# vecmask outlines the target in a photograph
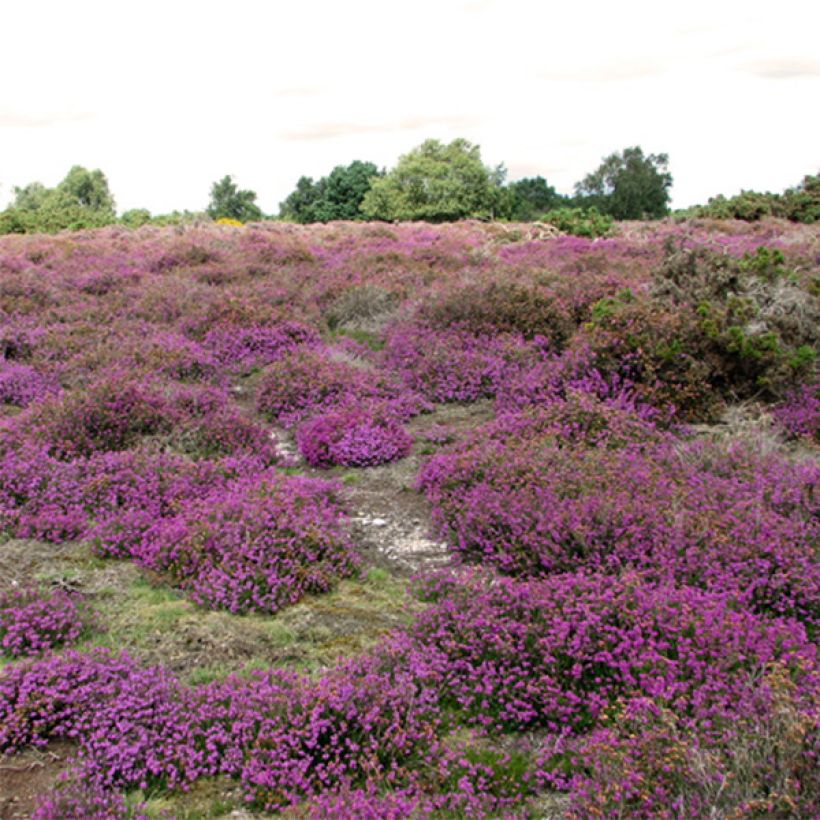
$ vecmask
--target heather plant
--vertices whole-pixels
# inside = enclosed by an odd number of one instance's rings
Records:
[[[800,704],[788,672],[776,664],[768,669],[760,682],[752,680],[737,714],[693,733],[675,712],[643,697],[618,703],[601,727],[583,737],[544,750],[536,773],[548,784],[570,791],[571,801],[568,817],[584,817],[616,814],[637,817],[724,816],[814,816],[818,807],[818,781],[816,761],[816,725],[810,712]]]
[[[266,810],[275,810],[321,792],[352,777],[361,784],[376,776],[401,789],[408,762],[425,756],[436,743],[437,706],[435,692],[416,680],[411,671],[381,671],[360,666],[340,674],[328,676],[295,696],[283,714],[275,714],[263,722],[244,768],[242,778],[257,804]]]
[[[306,325],[292,321],[286,321],[269,325],[233,326],[218,326],[206,333],[202,343],[212,351],[219,362],[232,368],[247,370],[274,362],[286,353],[302,346],[315,346],[320,341],[317,332]]]
[[[470,402],[494,396],[504,382],[537,360],[542,349],[540,340],[527,344],[521,336],[513,334],[476,334],[458,329],[436,330],[411,324],[395,326],[390,330],[383,353],[385,364],[401,376],[408,388],[435,402]]]
[[[820,383],[807,383],[794,388],[787,393],[783,401],[773,409],[773,416],[786,431],[793,437],[803,437],[817,442],[820,437]]]
[[[430,407],[420,395],[407,391],[401,383],[387,376],[350,363],[342,358],[333,358],[328,350],[302,349],[288,354],[265,370],[257,394],[257,410],[267,418],[289,427],[314,414],[366,399],[378,399],[388,404],[395,415],[403,420],[426,410]]]
[[[136,444],[140,437],[170,431],[172,424],[162,398],[155,389],[131,380],[123,374],[113,374],[99,379],[83,391],[74,391],[52,401],[40,405],[31,421],[37,437],[46,442],[50,452],[59,457],[86,456],[99,451],[124,450]]]
[[[268,464],[274,464],[279,461],[274,440],[266,429],[242,415],[222,390],[210,387],[175,386],[168,391],[167,400],[170,412],[177,418],[167,438],[172,448],[178,452],[197,458],[216,459],[227,456],[253,455]]]
[[[146,327],[147,338],[138,338],[132,356],[132,367],[150,373],[182,381],[205,381],[213,378],[217,375],[218,361],[213,352],[201,344],[174,331],[152,331]]]
[[[60,645],[73,642],[91,626],[93,620],[90,611],[80,597],[58,589],[49,591],[32,588],[18,588],[0,593],[0,652],[13,657],[40,654]]]
[[[522,582],[485,573],[461,574],[456,584],[437,585],[439,600],[419,615],[404,644],[409,663],[422,670],[437,689],[442,707],[454,709],[461,722],[516,731],[542,726],[553,733],[582,733],[594,728],[617,698],[645,696],[676,711],[683,725],[690,727],[733,718],[743,690],[764,665],[777,661],[785,666],[794,680],[802,708],[808,713],[817,687],[815,648],[800,625],[790,620],[766,620],[736,606],[728,596],[685,587],[651,584],[639,575],[562,574],[538,581]]]
[[[561,447],[555,441],[555,428],[539,429],[538,416],[528,429],[536,434],[517,438],[508,432],[527,431],[527,422],[500,420],[485,440],[477,436],[452,452],[434,455],[420,473],[419,484],[433,505],[434,524],[455,550],[468,560],[492,564],[509,573],[530,577],[590,567],[615,571],[628,566],[640,567],[652,577],[728,591],[759,611],[796,616],[811,624],[816,623],[820,576],[806,544],[816,538],[816,523],[812,521],[812,489],[817,479],[816,465],[795,464],[773,455],[756,455],[740,446],[727,451],[715,445],[697,443],[681,448],[667,440],[650,446],[633,444],[617,450]]]
[[[568,307],[544,288],[526,287],[520,284],[501,281],[479,286],[469,285],[448,292],[423,304],[418,311],[420,320],[437,331],[455,327],[475,334],[486,335],[505,333],[519,334],[527,340],[537,339],[548,340],[551,349],[559,351],[574,330]]]
[[[58,393],[60,388],[56,380],[43,375],[35,369],[27,365],[0,361],[0,405],[7,404],[21,408],[25,408],[33,403],[41,401]]]
[[[278,714],[293,697],[299,681],[291,675],[258,673],[242,678],[231,676],[224,681],[188,689],[163,667],[141,668],[130,657],[100,650],[87,654],[70,651],[32,663],[17,665],[0,678],[0,749],[8,753],[30,745],[41,747],[56,738],[73,738],[80,746],[80,776],[96,795],[118,788],[160,789],[187,789],[196,779],[223,774],[237,777],[242,771],[243,758],[259,731],[265,713]]]
[[[107,452],[66,462],[50,456],[44,449],[28,445],[8,450],[0,458],[0,527],[13,536],[59,542],[85,537],[90,539],[94,550],[101,554],[127,558],[139,541],[143,530],[158,519],[171,515],[182,501],[202,497],[226,485],[230,480],[259,472],[265,465],[256,457],[225,459],[218,462],[201,461],[196,464],[178,456],[146,452]]]
[[[410,452],[413,440],[386,407],[356,404],[315,416],[304,423],[297,429],[296,438],[300,452],[311,466],[326,467],[341,465],[356,467],[376,466],[400,459]]]
[[[313,412],[339,405],[345,402],[358,385],[361,390],[367,375],[346,362],[334,360],[316,350],[301,350],[289,354],[266,369],[257,394],[257,410],[268,418],[289,426]]]
[[[341,578],[353,574],[359,564],[343,525],[343,515],[335,496],[335,485],[309,478],[266,473],[238,480],[216,494],[185,505],[177,516],[162,520],[145,533],[140,554],[141,563],[164,572],[198,604],[235,612],[275,612],[308,594],[328,591]]]

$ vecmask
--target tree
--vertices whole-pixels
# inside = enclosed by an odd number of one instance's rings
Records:
[[[13,189],[15,197],[12,207],[27,210],[35,210],[41,207],[48,195],[49,191],[41,182],[33,182],[21,187],[15,186]]]
[[[598,169],[587,176],[574,187],[581,206],[596,206],[601,212],[620,220],[663,217],[668,213],[669,189],[672,184],[672,177],[668,170],[668,155],[662,154],[644,156],[642,149],[636,146],[624,149],[622,153],[614,153],[604,159]]]
[[[14,188],[15,201],[3,214],[0,223],[0,232],[32,233],[39,232],[52,233],[62,230],[76,230],[99,227],[115,222],[115,205],[105,175],[98,169],[91,171],[81,166],[74,166],[55,188],[50,189],[37,182]]]
[[[458,138],[447,145],[431,138],[400,158],[395,168],[382,178],[374,179],[362,202],[361,209],[367,218],[385,220],[424,220],[432,222],[452,221],[464,218],[494,216],[500,200],[501,186],[505,172],[502,165],[493,170],[482,163],[479,146]]]
[[[371,185],[371,180],[380,175],[378,168],[373,163],[356,160],[347,166],[337,165],[329,175],[315,182],[309,177],[302,176],[297,183],[296,189],[280,205],[280,216],[300,223],[325,222],[337,220],[354,220],[363,218],[360,206]]]
[[[91,171],[79,165],[72,167],[64,179],[60,183],[54,191],[66,205],[78,205],[100,214],[104,213],[109,215],[113,218],[115,211],[115,205],[113,197],[110,192],[107,179],[101,170],[97,169]]]
[[[547,212],[565,204],[567,198],[557,193],[554,187],[548,185],[545,179],[540,176],[525,178],[509,184],[508,188],[511,196],[509,218],[515,221],[531,221],[541,216]]]
[[[219,181],[213,183],[210,195],[210,202],[207,208],[208,215],[214,219],[225,218],[245,222],[258,220],[262,218],[261,209],[254,203],[257,196],[255,192],[248,190],[239,190],[230,175],[226,175]]]
[[[316,216],[316,205],[322,197],[321,185],[314,182],[311,177],[301,176],[298,181],[295,189],[280,205],[280,217],[285,219],[294,221],[302,224],[306,224],[319,221]]]

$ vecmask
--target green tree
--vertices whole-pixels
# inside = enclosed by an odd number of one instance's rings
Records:
[[[510,183],[508,187],[511,197],[509,218],[515,221],[531,221],[541,216],[547,212],[565,204],[567,198],[557,193],[554,187],[548,185],[546,180],[540,176],[526,178]]]
[[[361,209],[367,218],[385,220],[424,220],[432,222],[442,222],[474,217],[481,218],[494,216],[501,201],[501,186],[505,172],[502,165],[492,170],[483,164],[480,154],[480,148],[464,139],[457,139],[446,145],[437,140],[430,139],[400,158],[395,168],[383,177],[374,179],[362,202]]]
[[[262,218],[261,209],[254,203],[257,196],[255,192],[248,190],[239,190],[230,175],[226,175],[219,181],[213,183],[210,195],[210,202],[207,208],[208,215],[214,219],[227,218],[243,222],[254,221]]]
[[[27,210],[35,210],[42,206],[50,191],[41,182],[32,182],[25,186],[21,187],[14,186],[13,190],[15,197],[12,207]]]
[[[114,199],[110,192],[105,174],[98,169],[91,171],[81,166],[74,166],[56,188],[50,189],[37,182],[14,188],[15,199],[13,204],[0,215],[0,233],[34,233],[39,232],[52,233],[62,230],[76,230],[99,227],[110,224],[115,221]]]
[[[78,205],[100,214],[107,214],[113,218],[115,213],[115,206],[114,199],[110,192],[107,179],[101,170],[97,169],[92,171],[78,165],[72,167],[66,176],[59,184],[55,190],[55,194],[65,205]]]
[[[299,223],[326,222],[337,220],[354,220],[363,218],[360,207],[365,195],[369,190],[373,179],[381,175],[375,164],[356,160],[346,166],[336,166],[329,175],[315,182],[309,177],[302,176],[297,183],[296,189],[280,205],[280,216]]]
[[[587,176],[574,187],[579,205],[596,207],[599,211],[620,220],[650,218],[659,218],[668,214],[669,190],[672,184],[672,177],[668,170],[668,158],[667,154],[645,155],[639,146],[624,149],[621,153],[614,153],[604,159],[598,169]]]
[[[318,222],[316,205],[322,197],[321,185],[317,183],[310,177],[303,176],[298,179],[295,190],[280,204],[280,210],[279,214],[281,218],[304,224]]]

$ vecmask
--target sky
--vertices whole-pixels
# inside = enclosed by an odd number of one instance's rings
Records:
[[[143,206],[155,213],[206,208],[212,182],[230,173],[241,188],[253,189],[264,212],[274,213],[302,175],[319,177],[358,158],[387,168],[427,138],[465,138],[479,145],[486,165],[506,164],[509,180],[540,175],[565,194],[609,154],[637,144],[647,153],[667,153],[673,179],[672,206],[684,207],[745,189],[781,191],[820,169],[820,4],[802,0],[719,0],[664,3],[633,0],[576,3],[533,0],[349,0],[342,2],[255,0],[145,0],[128,4],[111,0],[0,0],[0,206],[12,199],[12,187],[36,181],[55,186],[75,164],[104,170],[119,211]]]

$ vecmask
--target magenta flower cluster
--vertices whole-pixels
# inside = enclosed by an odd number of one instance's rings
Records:
[[[61,645],[73,642],[85,631],[91,627],[93,620],[89,609],[79,597],[58,589],[48,591],[31,588],[13,588],[0,594],[0,653],[14,657],[40,654]]]
[[[308,594],[328,591],[339,578],[353,574],[359,562],[345,531],[344,517],[336,498],[336,486],[319,480],[273,473],[263,473],[237,480],[213,494],[184,504],[178,515],[162,519],[145,531],[136,556],[142,564],[165,573],[199,604],[236,613],[255,612],[273,613]]]
[[[380,372],[372,371],[331,355],[329,351],[306,348],[290,353],[266,369],[257,394],[257,409],[264,416],[286,427],[291,427],[314,414],[339,408],[349,404],[377,402],[398,419],[406,419],[432,408],[421,396],[406,389],[399,380]]]
[[[783,402],[774,408],[773,415],[782,427],[793,437],[803,437],[817,441],[820,437],[820,383],[802,385],[794,389],[788,394]]]
[[[55,379],[46,377],[30,366],[13,362],[7,362],[0,360],[0,405],[11,405],[21,408],[25,408],[34,403],[42,400],[59,392],[59,385]]]
[[[632,422],[612,411],[604,425],[588,412],[582,422],[569,416],[553,427],[554,415],[545,410],[547,425],[528,419],[499,420],[452,452],[434,456],[422,470],[419,483],[434,506],[434,518],[440,531],[468,560],[495,565],[504,572],[526,576],[587,569],[615,572],[638,566],[659,582],[669,580],[732,593],[752,609],[797,617],[816,624],[820,594],[820,569],[806,546],[819,536],[811,496],[818,479],[818,466],[755,453],[740,446],[728,449],[701,443],[684,444],[669,438],[654,443],[637,417]],[[621,448],[607,449],[600,446],[612,434]],[[580,439],[597,446],[566,447],[566,442]],[[628,444],[644,436],[644,444]]]
[[[329,467],[335,465],[358,467],[376,466],[402,458],[410,452],[413,440],[387,408],[378,406],[357,404],[345,406],[339,409],[317,415],[305,422],[297,429],[296,438],[299,449],[308,464],[317,467]]]

